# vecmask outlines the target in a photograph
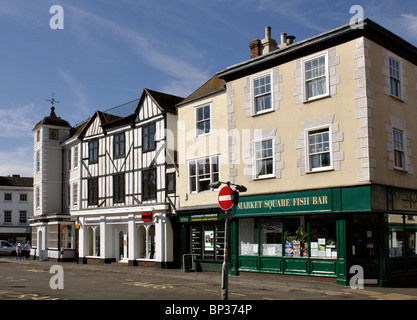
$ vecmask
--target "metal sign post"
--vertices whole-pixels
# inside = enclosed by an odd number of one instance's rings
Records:
[[[221,294],[222,300],[228,300],[228,268],[227,264],[228,254],[228,226],[229,222],[233,217],[229,211],[232,207],[238,203],[239,196],[239,192],[243,192],[247,191],[246,187],[227,182],[227,186],[223,187],[220,191],[218,197],[218,201],[220,208],[224,210],[222,217],[225,221],[224,242],[224,259],[222,267]],[[216,188],[220,186],[223,182],[219,181],[208,185],[212,188]],[[234,191],[230,188],[230,184],[236,186],[236,190]]]
[[[227,242],[228,236],[227,232],[228,228],[228,223],[229,219],[227,216],[225,219],[225,228],[224,235],[225,239],[224,244],[224,259],[222,267],[222,273],[221,292],[221,296],[222,300],[228,300],[228,271],[227,260],[228,254],[227,256],[228,244],[228,240]],[[228,211],[225,211],[225,214],[228,214]]]

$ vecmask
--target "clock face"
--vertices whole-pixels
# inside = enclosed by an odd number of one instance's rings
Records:
[[[58,140],[59,136],[59,131],[56,129],[50,129],[49,136],[50,139],[53,140]]]

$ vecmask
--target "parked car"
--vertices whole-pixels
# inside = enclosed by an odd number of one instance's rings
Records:
[[[16,246],[11,244],[7,241],[3,240],[0,240],[0,254],[3,255],[16,255]]]

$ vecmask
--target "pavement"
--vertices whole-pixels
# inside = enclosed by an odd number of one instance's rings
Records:
[[[344,300],[347,298],[355,300],[361,299],[370,300],[417,300],[417,288],[402,288],[371,286],[365,286],[364,289],[353,289],[348,286],[338,285],[334,278],[299,276],[275,274],[248,273],[242,273],[238,276],[229,276],[229,288],[259,289],[270,290],[278,292],[288,292],[295,296],[297,292],[305,294],[310,294],[322,297],[328,297],[335,300]],[[78,264],[75,262],[65,262],[30,260],[17,260],[13,257],[1,257],[0,262],[15,264],[26,264],[36,268],[36,266],[43,269],[59,264],[67,271],[77,272],[86,271],[104,271],[108,273],[121,273],[138,276],[144,276],[144,278],[155,277],[162,279],[176,279],[184,281],[196,281],[200,283],[216,284],[220,283],[221,276],[220,272],[185,272],[179,269],[165,269],[150,267],[129,266],[123,263],[115,263],[99,265],[85,264]]]

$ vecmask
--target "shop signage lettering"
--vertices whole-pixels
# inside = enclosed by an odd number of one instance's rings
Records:
[[[197,215],[185,216],[181,216],[180,218],[180,222],[184,223],[185,222],[199,222],[212,221],[216,221],[220,220],[220,215],[218,214],[199,214]]]
[[[398,190],[394,192],[393,202],[393,206],[395,210],[417,210],[417,192]]]
[[[267,195],[247,197],[247,198],[242,197],[236,209],[235,215],[245,215],[255,213],[277,213],[284,212],[289,213],[294,212],[317,211],[332,211],[331,191],[327,190],[323,190],[321,191],[312,191],[308,193],[297,193],[285,194]]]

